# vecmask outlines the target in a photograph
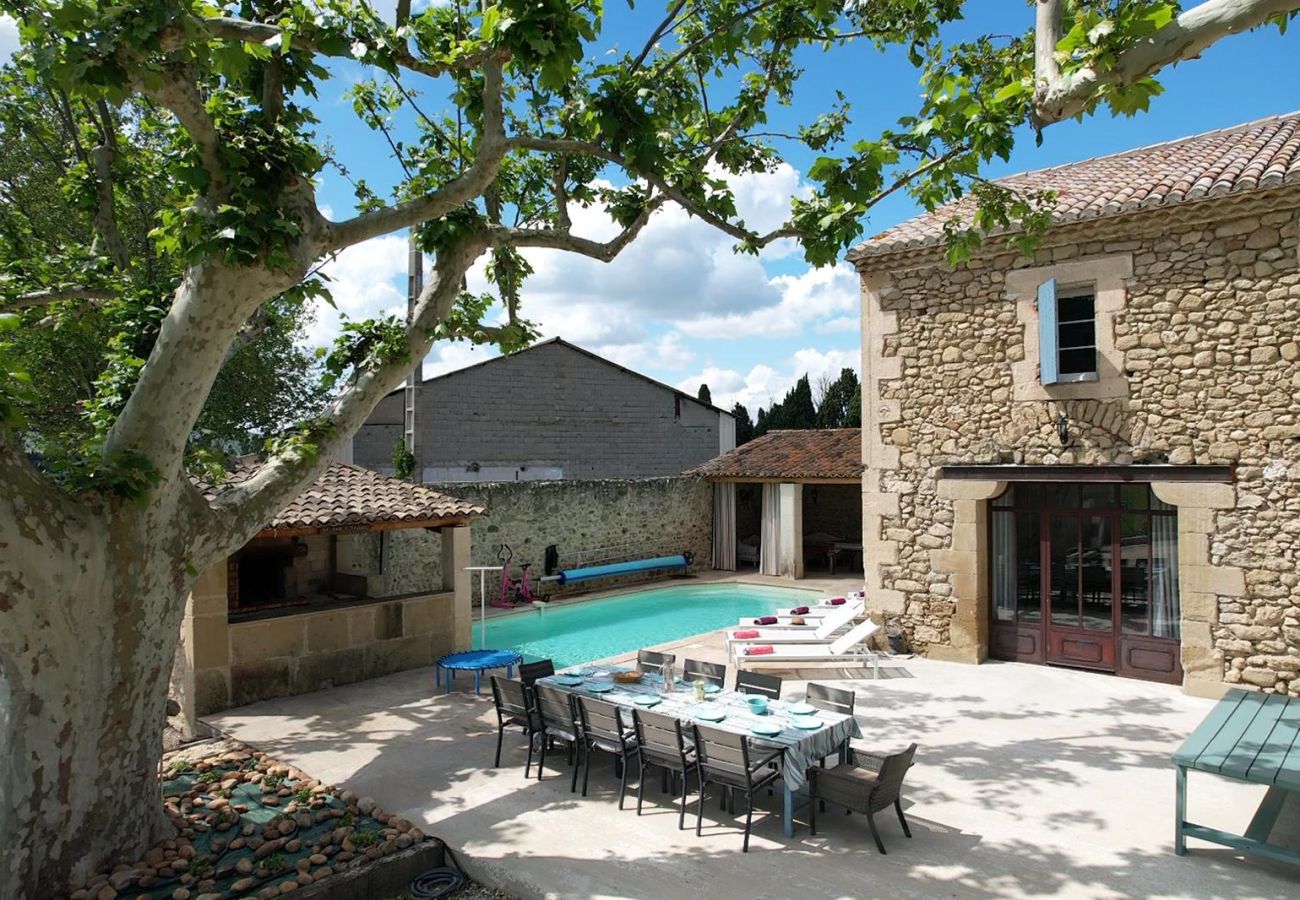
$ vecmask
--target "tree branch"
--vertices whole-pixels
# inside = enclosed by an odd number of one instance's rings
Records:
[[[69,288],[44,290],[19,295],[0,307],[9,311],[42,307],[56,303],[80,300],[100,302],[111,300],[118,296],[115,291],[105,288],[71,287]]]
[[[209,194],[219,193],[227,182],[220,158],[220,139],[216,125],[208,113],[194,78],[182,66],[174,66],[160,82],[151,86],[138,79],[132,86],[141,94],[153,100],[173,114],[196,145],[201,162],[210,179]]]
[[[90,155],[95,176],[96,207],[93,218],[96,231],[104,241],[109,256],[120,271],[125,271],[130,267],[131,257],[117,224],[112,166],[117,153],[117,141],[116,130],[111,113],[105,101],[99,100],[98,105],[98,116],[93,116],[100,132],[100,141],[91,151]]]
[[[314,456],[273,456],[248,480],[221,490],[211,503],[206,513],[216,527],[198,530],[202,553],[208,558],[234,551],[247,535],[259,530],[276,512],[311,483],[363,423],[378,400],[400,385],[409,374],[413,361],[423,360],[432,345],[435,327],[446,318],[459,295],[465,273],[488,246],[484,234],[462,240],[438,254],[432,274],[415,305],[406,334],[406,354],[359,371],[323,417],[325,435],[318,443]]]
[[[441,77],[455,71],[473,70],[485,64],[502,64],[508,60],[508,54],[499,48],[487,47],[458,59],[454,65],[437,65],[414,57],[408,50],[385,47],[391,52],[394,63],[402,68],[434,78]],[[199,19],[195,21],[215,37],[238,42],[265,44],[278,38],[283,40],[283,30],[277,26],[228,16]],[[350,53],[325,51],[310,31],[294,31],[291,49],[307,51],[324,56],[352,60]]]
[[[358,216],[346,221],[326,226],[321,253],[340,249],[439,217],[481,195],[494,180],[509,146],[505,137],[502,103],[502,67],[494,63],[484,67],[483,116],[483,131],[475,160],[462,174],[430,194]]]
[[[1195,57],[1212,44],[1227,36],[1263,25],[1273,18],[1300,9],[1298,0],[1207,0],[1181,13],[1172,21],[1119,55],[1112,67],[1101,71],[1089,66],[1061,73],[1055,55],[1055,48],[1060,39],[1060,0],[1040,0],[1037,10],[1035,61],[1037,85],[1034,98],[1034,123],[1038,128],[1085,112],[1102,87],[1131,85],[1168,65]]]
[[[540,138],[529,136],[518,136],[508,140],[510,149],[523,149],[551,153],[570,153],[603,159],[622,167],[632,175],[643,179],[688,212],[732,237],[761,248],[778,240],[800,236],[801,232],[791,227],[776,229],[764,235],[758,235],[699,206],[659,175],[628,169],[624,160],[618,155],[594,143],[561,138]],[[707,161],[712,154],[711,150],[703,159]]]
[[[642,65],[654,47],[673,23],[682,8],[687,0],[677,0],[668,13],[651,34],[644,46],[629,68],[629,74],[634,74]]]
[[[661,207],[667,198],[661,194],[650,200],[640,214],[614,238],[607,242],[600,242],[574,235],[563,229],[536,229],[502,228],[492,229],[489,235],[493,246],[507,245],[517,247],[529,247],[553,249],[574,252],[606,263],[610,262],[636,237],[649,221],[655,211]]]
[[[283,56],[275,55],[266,64],[263,71],[262,98],[262,111],[268,130],[273,130],[282,111],[284,98],[283,85]]]

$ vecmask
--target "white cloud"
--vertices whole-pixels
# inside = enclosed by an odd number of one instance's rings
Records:
[[[795,336],[811,326],[819,333],[834,333],[857,330],[857,314],[859,307],[859,289],[857,279],[851,266],[842,264],[836,267],[809,270],[799,275],[782,275],[771,279],[770,284],[780,294],[777,302],[763,307],[720,315],[704,315],[681,323],[680,330],[691,336],[714,339],[734,339],[758,336]]]
[[[5,63],[17,50],[19,46],[18,28],[16,20],[6,15],[0,15],[0,64]]]
[[[315,310],[315,320],[308,330],[307,341],[311,346],[327,346],[341,333],[342,319],[362,320],[389,314],[404,316],[406,309],[405,293],[398,285],[406,270],[407,240],[401,236],[389,235],[370,240],[346,249],[322,267],[322,273],[330,279],[328,284],[336,310],[318,300]]]
[[[782,362],[780,369],[761,363],[754,366],[746,373],[711,365],[703,368],[698,373],[679,381],[677,385],[681,390],[695,392],[701,383],[708,385],[715,405],[729,409],[737,402],[743,403],[754,416],[760,407],[768,408],[776,401],[780,401],[800,377],[807,374],[814,385],[823,377],[836,378],[845,367],[860,371],[860,353],[855,349],[833,349],[825,351],[814,348],[804,348],[796,351]]]
[[[680,371],[693,363],[696,357],[695,352],[685,345],[680,334],[676,332],[669,332],[652,341],[622,344],[591,345],[586,348],[616,363],[634,369],[651,366],[661,370]]]
[[[799,334],[819,319],[838,320],[857,309],[857,287],[849,268],[770,278],[763,262],[789,254],[794,244],[769,247],[760,258],[735,253],[733,239],[671,204],[661,209],[633,242],[612,263],[602,263],[567,251],[524,250],[535,271],[523,288],[522,311],[547,336],[560,336],[600,352],[623,345],[644,342],[655,324],[665,324],[692,337],[740,337],[758,334]],[[740,217],[752,228],[763,232],[779,225],[788,214],[790,197],[809,192],[796,169],[783,163],[772,172],[730,178]],[[609,240],[619,229],[601,207],[572,207],[573,233],[597,240]],[[481,264],[468,276],[471,290],[488,290]],[[680,354],[669,354],[668,359],[684,366]]]
[[[532,249],[524,251],[536,271],[523,287],[521,314],[538,325],[542,337],[562,337],[630,368],[650,370],[675,380],[697,362],[709,342],[741,338],[857,333],[858,284],[851,268],[844,266],[769,277],[761,259],[734,253],[732,239],[671,205],[661,209],[631,245],[613,263],[603,264],[574,253]],[[339,311],[354,319],[405,312],[406,243],[403,236],[389,235],[347,250],[325,268]],[[791,196],[807,192],[797,170],[784,164],[772,172],[731,179],[740,216],[757,231],[773,228],[785,218]],[[753,366],[748,373],[705,367],[715,398],[757,406],[779,398],[808,366],[791,361]],[[488,358],[496,352],[462,343],[437,346],[423,364],[429,378]],[[571,209],[574,233],[599,240],[612,238],[619,229],[601,207]],[[317,346],[339,334],[339,314],[323,307],[308,338]],[[488,291],[482,257],[467,278],[470,291]],[[784,248],[769,249],[764,258],[782,256]],[[500,321],[504,311],[493,309],[488,321]]]
[[[496,348],[488,346],[478,346],[465,342],[444,342],[435,346],[423,363],[422,373],[426,380],[497,357],[501,354]]]

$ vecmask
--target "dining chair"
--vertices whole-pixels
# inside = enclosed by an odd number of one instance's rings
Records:
[[[684,681],[689,684],[699,680],[712,684],[720,688],[725,685],[726,664],[711,663],[687,658],[689,659],[684,660],[682,676]]]
[[[813,799],[822,800],[843,806],[850,810],[866,814],[871,833],[881,854],[887,854],[874,821],[874,813],[893,805],[905,835],[911,839],[911,834],[901,806],[901,789],[904,778],[913,761],[917,745],[913,742],[905,751],[885,756],[871,754],[855,748],[849,752],[849,761],[829,769],[812,768],[809,773],[810,794]],[[810,833],[816,835],[816,815],[818,804],[810,802]]]
[[[675,662],[676,658],[675,654],[665,653],[647,650],[639,650],[637,661],[637,672],[658,674],[665,662]]]
[[[638,745],[639,777],[637,793],[637,814],[641,815],[647,769],[657,767],[668,773],[681,776],[681,791],[679,817],[679,830],[684,829],[684,820],[689,790],[689,773],[695,770],[698,777],[695,752],[680,721],[673,717],[636,708],[633,712],[635,736]]]
[[[556,671],[553,660],[548,658],[521,664],[519,668],[519,680],[527,687],[531,689],[536,681],[540,678],[554,675]]]
[[[534,684],[533,692],[541,737],[541,750],[538,779],[541,780],[548,749],[552,739],[558,739],[566,743],[569,749],[569,761],[573,766],[571,792],[576,791],[579,759],[574,755],[580,752],[581,746],[572,695],[553,686],[542,683]]]
[[[624,714],[620,707],[598,699],[575,696],[580,731],[584,742],[582,796],[587,796],[591,755],[594,750],[599,750],[615,755],[620,779],[618,809],[623,809],[628,773],[632,757],[639,752],[634,730],[624,723]]]
[[[782,688],[782,679],[778,676],[773,676],[738,669],[735,682],[735,690],[746,693],[762,695],[770,700],[779,700]]]
[[[522,682],[493,675],[491,679],[492,694],[498,720],[498,734],[494,767],[499,767],[504,733],[509,727],[520,727],[528,741],[525,776],[528,777],[533,756],[534,736],[540,733],[537,717]]]
[[[718,784],[728,792],[743,791],[747,802],[747,809],[742,852],[747,852],[752,826],[755,792],[768,787],[778,778],[779,770],[772,765],[782,754],[781,748],[756,750],[745,735],[696,724],[694,728],[700,793],[697,808],[697,836],[701,835],[705,790],[708,784]]]
[[[819,709],[844,715],[852,718],[855,713],[855,705],[856,695],[852,690],[832,687],[827,685],[811,682],[807,686],[804,700],[810,705]],[[847,758],[848,737],[839,749],[839,761],[844,762]],[[823,768],[825,763],[824,757],[821,762]]]

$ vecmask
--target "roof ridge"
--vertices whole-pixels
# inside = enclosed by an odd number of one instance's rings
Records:
[[[1242,123],[1169,139],[1100,155],[1033,169],[1029,169],[992,179],[995,183],[1014,178],[1018,178],[1046,173],[1059,169],[1071,168],[1086,163],[1092,163],[1123,158],[1132,155],[1203,139],[1216,135],[1248,130],[1272,121],[1279,121],[1292,118],[1300,118],[1300,108],[1287,112],[1262,117]]]
[[[1300,184],[1300,109],[1099,156],[1013,173],[994,180],[996,184],[1012,189],[1053,191],[1053,198],[1047,210],[1051,227],[1098,220],[1223,197],[1239,196]],[[864,240],[847,253],[848,261],[859,263],[871,257],[935,246],[942,242],[946,222],[955,217],[969,220],[976,203],[969,192],[932,210],[923,211]],[[1019,226],[991,230],[990,234],[1015,233]]]

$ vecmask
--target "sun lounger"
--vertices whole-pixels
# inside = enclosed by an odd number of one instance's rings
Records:
[[[790,612],[791,607],[784,607],[774,612],[763,614],[767,617],[772,617],[778,620],[776,624],[762,627],[817,627],[822,619],[846,606],[856,605],[861,611],[866,599],[860,595],[850,595],[844,599],[844,604],[833,605],[829,602],[831,598],[823,598],[813,603],[802,604],[808,606],[808,612],[800,615],[808,623],[804,626],[792,625],[791,620],[795,617]],[[754,620],[759,617],[750,616],[738,619],[738,627],[757,627]]]
[[[867,619],[831,643],[735,644],[734,660],[738,669],[764,667],[797,668],[826,665],[843,667],[870,662],[873,668],[873,678],[878,678],[879,657],[864,644],[881,626]]]
[[[822,618],[815,627],[809,628],[756,627],[752,628],[728,629],[726,635],[729,654],[733,653],[735,645],[749,643],[830,643],[834,638],[835,633],[846,627],[862,610],[862,605],[847,603],[835,608],[834,612]]]

